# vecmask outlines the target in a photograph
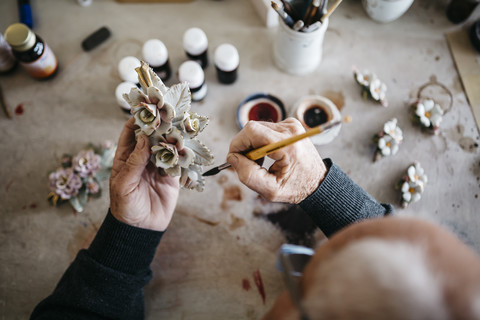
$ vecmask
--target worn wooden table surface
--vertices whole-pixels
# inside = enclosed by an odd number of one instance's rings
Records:
[[[215,48],[226,41],[235,45],[240,53],[239,80],[232,86],[219,85],[212,65],[205,70],[209,92],[204,102],[193,104],[193,110],[210,118],[210,123],[202,138],[215,154],[217,165],[224,162],[230,140],[238,131],[235,120],[236,105],[245,97],[256,92],[268,92],[282,99],[289,109],[304,95],[319,94],[332,98],[341,109],[342,117],[350,116],[353,121],[344,124],[338,137],[329,145],[317,147],[322,157],[331,157],[356,181],[378,200],[398,205],[399,195],[393,185],[412,161],[419,160],[430,178],[422,199],[405,210],[398,208],[398,215],[412,215],[434,220],[449,228],[476,251],[480,253],[480,166],[479,135],[443,34],[462,27],[450,24],[443,14],[447,1],[417,0],[404,16],[390,24],[377,24],[366,16],[359,1],[345,0],[331,18],[324,42],[324,60],[315,72],[305,76],[293,76],[280,72],[272,62],[271,43],[275,30],[263,27],[250,1],[230,0],[220,1],[200,0],[183,4],[122,4],[107,0],[94,0],[92,6],[83,8],[74,1],[41,0],[33,3],[36,31],[52,48],[61,62],[61,70],[55,79],[45,82],[34,81],[21,69],[0,78],[6,101],[13,113],[22,104],[24,112],[9,119],[0,114],[1,157],[0,178],[0,319],[25,319],[40,300],[50,293],[78,250],[88,245],[105,216],[108,206],[107,182],[102,198],[90,200],[84,213],[75,216],[68,205],[53,209],[46,201],[48,173],[56,168],[63,153],[75,153],[90,142],[98,144],[107,139],[116,140],[127,118],[115,103],[114,90],[120,81],[117,71],[118,60],[127,55],[141,56],[141,44],[149,38],[159,38],[166,44],[174,71],[185,59],[181,38],[187,27],[201,27],[209,37],[211,59]],[[153,265],[154,279],[146,289],[147,319],[258,319],[269,308],[283,288],[281,277],[275,269],[276,251],[285,240],[285,234],[261,215],[276,210],[238,182],[234,172],[228,171],[209,179],[203,193],[182,191],[172,223],[159,248]],[[410,122],[407,103],[434,74],[454,95],[454,107],[445,117],[440,136],[431,136],[423,133]],[[398,155],[372,163],[371,136],[382,128],[383,123],[393,117],[397,118],[405,136]],[[352,78],[352,65],[373,70],[388,86],[389,107],[385,108],[361,99],[358,86]],[[105,24],[113,31],[112,39],[90,52],[83,52],[79,44],[89,34]],[[17,20],[16,1],[1,1],[0,6],[0,31]],[[254,273],[261,276],[265,290],[265,301],[254,283]],[[166,85],[173,85],[178,81],[175,75]],[[312,238],[319,241],[322,237],[318,231]],[[470,20],[479,17],[478,10]]]

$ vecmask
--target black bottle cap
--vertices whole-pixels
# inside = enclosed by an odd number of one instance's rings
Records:
[[[110,37],[111,33],[109,29],[105,27],[102,27],[90,35],[84,40],[83,40],[81,44],[82,48],[86,51],[89,51],[93,49],[102,43]]]

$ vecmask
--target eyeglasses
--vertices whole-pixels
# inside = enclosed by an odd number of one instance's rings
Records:
[[[301,320],[307,320],[309,319],[301,302],[301,297],[298,278],[302,276],[305,267],[310,260],[314,253],[314,250],[306,247],[288,244],[283,244],[279,250],[278,254],[277,269],[282,272],[287,289],[296,307],[300,311]]]

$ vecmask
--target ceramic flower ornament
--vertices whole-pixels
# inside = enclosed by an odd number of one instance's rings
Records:
[[[383,157],[384,157],[396,154],[398,152],[399,146],[403,140],[403,134],[402,130],[398,127],[396,117],[384,124],[383,130],[373,136],[372,140],[376,147],[374,154],[373,160],[376,161]]]
[[[202,191],[205,184],[202,175],[202,166],[213,164],[213,156],[209,149],[195,137],[202,132],[208,123],[208,118],[190,111],[191,103],[191,94],[187,82],[177,84],[169,88],[165,86],[158,76],[143,60],[141,66],[136,69],[142,90],[135,88],[123,96],[131,108],[131,112],[135,119],[135,123],[140,126],[135,135],[144,134],[149,137],[151,149],[151,162],[155,164],[161,172],[174,176],[180,176],[180,183],[182,187]]]
[[[436,103],[433,99],[427,98],[425,99],[420,99],[413,103],[412,106],[413,119],[415,123],[428,130],[435,134],[438,134],[444,113],[440,105]]]
[[[365,70],[361,72],[355,67],[353,69],[355,81],[362,87],[362,97],[365,99],[370,98],[379,103],[386,108],[388,106],[388,102],[386,98],[386,94],[387,88],[386,84],[381,81],[376,75],[368,70]]]
[[[91,146],[87,149],[80,151],[76,156],[64,155],[61,162],[61,167],[49,174],[49,184],[50,192],[48,199],[54,206],[65,202],[69,202],[77,213],[83,211],[87,201],[90,196],[98,197],[101,193],[101,189],[100,182],[108,178],[113,164],[113,160],[117,145],[112,142],[108,141],[98,148]]]
[[[400,189],[401,195],[401,207],[405,208],[412,203],[420,200],[426,184],[428,179],[423,169],[418,162],[414,162],[413,164],[408,167],[407,172],[397,184],[397,188]]]

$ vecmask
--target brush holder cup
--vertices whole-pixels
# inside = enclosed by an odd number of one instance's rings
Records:
[[[322,60],[322,49],[324,36],[328,26],[328,18],[316,30],[309,32],[294,31],[293,29],[286,25],[284,21],[280,18],[273,44],[273,50],[274,62],[279,69],[287,73],[300,75],[310,73],[314,71]]]

